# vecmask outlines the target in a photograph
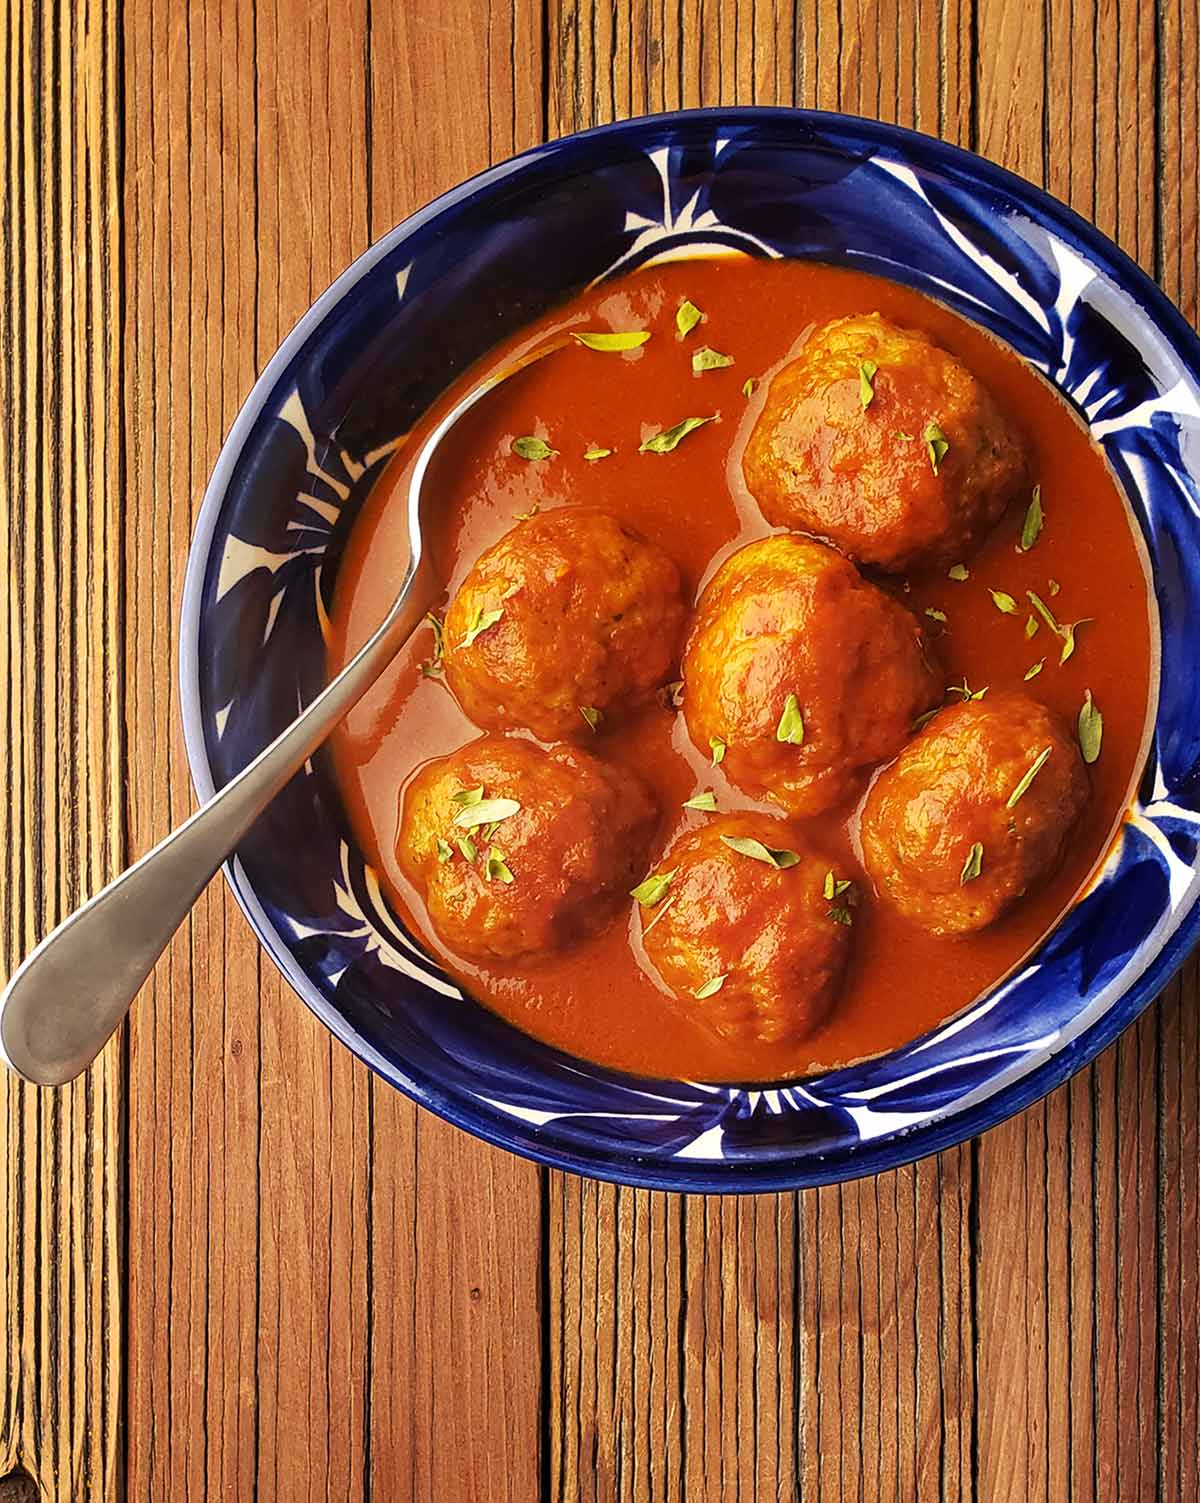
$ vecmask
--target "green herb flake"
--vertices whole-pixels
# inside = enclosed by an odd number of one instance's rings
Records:
[[[960,877],[960,885],[965,885],[969,882],[978,878],[981,874],[984,851],[983,843],[976,841],[971,846],[963,865]]]
[[[675,875],[676,868],[667,872],[652,874],[632,890],[630,894],[642,907],[651,907],[657,905],[665,896]]]
[[[935,476],[939,473],[939,467],[950,447],[948,441],[940,427],[936,422],[931,420],[926,425],[922,433],[922,438],[926,445],[932,471]]]
[[[467,647],[472,645],[477,639],[482,634],[500,621],[504,611],[500,608],[484,611],[482,605],[477,605],[474,614],[462,641],[462,646]]]
[[[467,807],[480,804],[484,797],[484,788],[482,784],[470,789],[462,789],[452,795],[452,802],[461,807]]]
[[[989,590],[992,600],[997,609],[1005,614],[1018,614],[1018,608],[1016,600],[1007,592],[1000,590]]]
[[[714,995],[721,990],[727,978],[727,972],[712,978],[695,991],[694,995],[696,999],[703,1000]]]
[[[601,352],[623,352],[635,349],[645,344],[651,336],[649,330],[611,332],[571,331],[573,339],[579,344],[591,350]]]
[[[826,917],[835,923],[845,926],[853,926],[853,915],[849,908],[836,906],[827,910]]]
[[[475,828],[504,820],[519,812],[521,805],[517,800],[509,798],[486,798],[460,810],[454,817],[453,822],[457,827],[465,829]]]
[[[1026,591],[1027,598],[1041,619],[1055,635],[1062,636],[1062,629],[1050,609],[1035,591]]]
[[[1103,717],[1094,703],[1090,689],[1087,689],[1078,719],[1078,736],[1081,753],[1085,762],[1090,765],[1096,762],[1100,754],[1103,730]]]
[[[777,727],[776,738],[778,742],[794,745],[802,745],[805,738],[805,730],[803,718],[795,694],[789,694],[786,699],[783,711]]]
[[[465,860],[469,863],[474,863],[477,856],[477,850],[473,841],[468,836],[458,837],[456,842],[459,849]]]
[[[1035,616],[1030,615],[1026,619],[1024,629],[1024,635],[1027,640],[1031,640],[1037,633],[1040,628],[1040,623]]]
[[[492,845],[488,850],[485,867],[485,876],[488,881],[499,881],[506,885],[511,884],[514,880],[514,875],[507,865],[504,853]]]
[[[1028,790],[1037,775],[1050,757],[1053,748],[1047,745],[1038,755],[1010,794],[1006,802],[1006,808],[1011,810]]]
[[[715,812],[717,808],[715,793],[709,789],[694,796],[683,803],[683,808],[707,812]]]
[[[1043,528],[1044,516],[1041,498],[1040,485],[1035,485],[1032,494],[1032,498],[1027,509],[1022,528],[1020,543],[1020,550],[1025,553],[1032,548]]]
[[[740,854],[768,865],[779,871],[797,865],[801,857],[794,851],[772,849],[756,839],[748,837],[729,836],[722,834],[720,838],[729,848]]]
[[[757,383],[755,378],[751,377],[746,380],[742,387],[742,393],[745,398],[749,399],[753,394],[756,388]]]
[[[966,581],[970,576],[970,571],[963,563],[956,563],[948,571],[948,577],[952,580],[959,582]]]
[[[874,378],[878,370],[877,362],[866,358],[858,363],[860,404],[864,410],[869,407],[875,395],[874,384]]]
[[[450,861],[453,856],[453,849],[449,843],[444,839],[439,837],[436,842],[436,847],[437,857],[439,864],[444,864]]]
[[[823,896],[828,902],[850,891],[853,885],[852,879],[838,878],[832,869],[826,872],[823,887]]]
[[[902,440],[911,442],[915,439],[915,435],[901,430],[895,430],[895,435]]]
[[[1074,654],[1076,647],[1075,633],[1082,626],[1091,622],[1094,618],[1084,618],[1076,622],[1065,624],[1061,630],[1063,642],[1058,665],[1063,666]]]
[[[444,650],[444,635],[443,624],[440,618],[430,612],[424,618],[432,629],[434,640],[434,648],[432,656],[428,661],[431,667],[436,669],[441,663]]]
[[[645,440],[640,446],[639,451],[659,454],[670,453],[676,448],[683,438],[698,428],[715,420],[716,414],[705,417],[688,417],[668,429],[662,431]]]
[[[710,737],[711,762],[713,766],[719,766],[724,760],[727,748],[726,742],[718,737]]]
[[[586,462],[593,463],[610,456],[614,452],[612,448],[598,447],[591,447],[584,452],[583,457]]]
[[[593,732],[596,732],[602,719],[602,713],[599,709],[588,706],[580,706],[580,712],[581,716]]]
[[[728,367],[734,364],[733,357],[706,346],[697,349],[693,354],[691,363],[693,372],[697,374],[710,370]]]
[[[702,311],[689,299],[685,299],[680,305],[676,312],[675,321],[679,337],[684,338],[693,330],[703,317]]]
[[[1023,680],[1027,682],[1038,676],[1042,671],[1046,660],[1043,658],[1031,666],[1023,676]]]
[[[952,684],[947,690],[948,693],[954,693],[960,695],[964,702],[982,700],[988,692],[988,685],[977,691],[972,691],[965,677],[961,686]]]
[[[912,724],[912,730],[914,733],[924,729],[940,711],[942,706],[938,705],[920,715]]]
[[[1048,582],[1048,591],[1051,597],[1055,597],[1060,593],[1061,587],[1058,581],[1051,578]]]
[[[944,612],[939,609],[932,607],[927,607],[924,613],[927,617],[939,623],[946,623],[948,618]]]
[[[534,436],[521,436],[513,440],[511,447],[513,453],[528,461],[535,461],[544,460],[557,455],[559,451],[549,446],[542,438]]]

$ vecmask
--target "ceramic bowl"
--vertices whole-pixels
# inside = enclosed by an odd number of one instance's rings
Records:
[[[763,1190],[811,1185],[887,1169],[975,1134],[1024,1107],[1082,1067],[1139,1014],[1182,960],[1197,933],[1200,722],[1200,344],[1157,288],[1099,232],[1034,187],[968,152],[898,128],[832,114],[746,108],[638,118],[555,142],[481,174],[411,217],[359,258],[292,330],[250,394],[217,461],[192,546],[183,605],[181,668],[187,751],[201,800],[247,762],[318,690],[325,666],[321,628],[350,526],[400,436],[455,375],[504,336],[591,281],[671,253],[727,249],[853,265],[919,288],[999,336],[1054,383],[1082,416],[1126,491],[1151,559],[1162,638],[1154,736],[1137,799],[1103,873],[1021,968],[953,1021],[878,1059],[797,1082],[718,1086],[637,1078],[582,1062],[528,1038],[463,994],[395,919],[355,844],[329,770],[318,756],[271,807],[226,873],[251,925],[301,998],[348,1048],[417,1102],[482,1138],[548,1164],[616,1181],[683,1191]]]

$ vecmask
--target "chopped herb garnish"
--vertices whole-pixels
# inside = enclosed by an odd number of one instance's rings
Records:
[[[960,582],[966,580],[970,577],[970,573],[967,567],[961,563],[952,565],[948,572],[948,577],[952,580]]]
[[[1016,601],[1011,595],[1004,591],[998,590],[989,590],[992,600],[998,610],[1006,614],[1018,614],[1018,607]]]
[[[752,396],[757,384],[756,379],[752,377],[747,379],[742,388],[742,393],[744,397],[748,399]]]
[[[1027,598],[1034,609],[1051,631],[1058,635],[1062,636],[1062,629],[1050,609],[1035,591],[1026,591]]]
[[[432,671],[436,671],[441,665],[444,649],[444,634],[442,620],[431,612],[426,614],[424,619],[430,626],[433,632],[434,642],[434,650],[431,658],[422,666],[423,670],[427,667]]]
[[[931,607],[926,607],[924,614],[929,618],[940,623],[946,623],[948,618],[944,612],[939,609]]]
[[[1060,592],[1061,586],[1058,581],[1051,578],[1048,582],[1048,591],[1052,598],[1057,596]]]
[[[688,417],[668,429],[662,431],[647,439],[640,445],[639,452],[662,453],[672,452],[678,445],[681,440],[696,429],[715,420],[716,414],[705,417]]]
[[[610,448],[598,447],[593,447],[586,450],[583,456],[584,460],[590,463],[596,462],[611,455],[614,451]]]
[[[858,363],[860,402],[864,410],[870,406],[875,394],[873,382],[878,370],[878,364],[869,358]]]
[[[728,972],[712,978],[701,986],[694,994],[696,999],[701,1000],[708,998],[720,991],[726,981]]]
[[[463,836],[458,838],[456,843],[460,851],[468,863],[474,863],[477,856],[477,850],[473,841],[467,836]]]
[[[481,604],[476,606],[474,614],[462,641],[464,647],[472,645],[480,635],[499,622],[502,618],[504,611],[500,608],[484,611]]]
[[[827,918],[836,923],[845,926],[853,926],[853,915],[849,908],[836,906],[827,910]]]
[[[542,438],[534,436],[522,436],[513,440],[511,447],[514,453],[525,460],[532,461],[544,460],[557,455],[558,451],[547,444]]]
[[[723,762],[727,749],[727,745],[725,741],[718,737],[710,737],[711,760],[713,766],[718,766]]]
[[[988,691],[989,686],[985,685],[982,689],[975,691],[971,690],[965,677],[962,686],[952,685],[948,687],[947,692],[959,694],[964,701],[982,700]]]
[[[485,798],[462,809],[453,817],[453,823],[460,828],[469,829],[502,821],[519,812],[521,805],[517,800],[509,798]]]
[[[596,732],[599,724],[602,718],[602,713],[598,708],[587,706],[580,706],[580,713],[582,717],[593,732]]]
[[[1006,808],[1011,810],[1028,790],[1035,778],[1051,755],[1052,747],[1047,746],[1038,755],[1010,794],[1006,803]]]
[[[915,439],[915,435],[901,430],[895,430],[896,436],[905,441],[912,441]]]
[[[925,712],[914,720],[911,728],[914,733],[923,729],[939,712],[942,706],[937,706]]]
[[[702,311],[689,299],[685,299],[680,305],[676,313],[676,326],[680,337],[686,337],[702,319]]]
[[[1024,681],[1029,681],[1037,676],[1042,672],[1045,662],[1045,658],[1039,660],[1027,670],[1023,677]]]
[[[728,367],[734,364],[733,357],[706,346],[697,349],[693,354],[691,364],[694,373],[701,373],[710,370]]]
[[[667,893],[675,873],[675,868],[667,872],[653,874],[632,890],[630,895],[643,907],[649,907],[657,905]]]
[[[571,331],[573,340],[591,350],[602,352],[620,352],[635,349],[646,343],[651,336],[648,330],[612,332]]]
[[[831,900],[844,894],[852,888],[853,884],[851,879],[843,879],[837,878],[833,870],[828,870],[825,876],[823,887],[823,897],[827,900]]]
[[[960,877],[960,885],[964,885],[968,882],[977,879],[981,873],[984,852],[984,848],[981,842],[976,841],[971,846],[963,865]]]
[[[444,864],[452,859],[453,855],[453,849],[445,839],[438,837],[436,844],[437,858],[440,864]]]
[[[1075,633],[1082,626],[1091,622],[1093,618],[1084,618],[1076,622],[1065,624],[1062,628],[1063,645],[1060,653],[1059,666],[1064,665],[1074,653],[1076,648]]]
[[[505,854],[493,846],[489,848],[486,860],[485,876],[488,881],[499,881],[505,884],[511,884],[514,880],[514,875],[506,863]]]
[[[715,812],[717,808],[715,793],[709,789],[694,796],[683,803],[684,808],[708,812]]]
[[[467,807],[479,804],[484,798],[484,788],[482,784],[472,788],[460,790],[452,795],[452,802],[462,807]]]
[[[929,421],[923,430],[922,437],[926,445],[932,470],[935,476],[939,473],[939,467],[949,448],[949,444],[939,425],[933,421]]]
[[[1040,623],[1035,616],[1030,615],[1026,619],[1024,629],[1024,634],[1027,640],[1032,639],[1037,633],[1040,628]]]
[[[1078,739],[1084,761],[1089,765],[1095,763],[1100,753],[1103,730],[1103,717],[1094,703],[1090,689],[1087,689],[1078,719]]]
[[[804,721],[795,695],[790,693],[786,698],[783,711],[777,727],[776,738],[778,742],[796,745],[803,744],[805,737]]]
[[[1019,548],[1024,552],[1032,548],[1042,530],[1044,519],[1040,490],[1040,485],[1035,485],[1032,494],[1032,498],[1027,509],[1023,524]]]
[[[772,849],[756,839],[748,837],[729,836],[723,834],[719,837],[726,845],[737,853],[759,861],[779,870],[790,868],[798,863],[800,859],[799,855],[794,851]]]

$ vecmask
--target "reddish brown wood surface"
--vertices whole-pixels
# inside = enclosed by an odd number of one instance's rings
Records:
[[[1137,1027],[1070,1086],[975,1143],[879,1179],[801,1196],[692,1200],[598,1186],[530,1168],[418,1113],[335,1047],[260,955],[230,897],[215,883],[162,962],[127,1031],[77,1087],[53,1097],[1,1080],[0,1498],[690,1499],[1181,1500],[1200,1497],[1200,976],[1193,961]],[[908,123],[978,149],[1052,188],[1136,256],[1196,323],[1200,19],[1193,0],[702,0],[181,0],[6,0],[3,55],[4,298],[0,300],[0,543],[9,604],[0,617],[7,818],[0,916],[8,967],[51,922],[191,808],[172,661],[186,549],[205,478],[240,401],[288,325],[351,258],[411,209],[474,170],[547,136],[636,112],[717,103],[817,104]]]

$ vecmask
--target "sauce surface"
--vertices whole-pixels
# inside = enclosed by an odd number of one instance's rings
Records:
[[[661,990],[642,957],[635,903],[596,938],[534,965],[478,967],[448,953],[430,928],[421,900],[400,871],[395,844],[403,786],[420,766],[477,738],[442,681],[419,672],[433,646],[425,628],[332,738],[334,766],[353,829],[402,922],[471,994],[527,1032],[576,1055],[642,1074],[709,1080],[779,1079],[845,1063],[895,1047],[954,1015],[1006,974],[1048,930],[1101,864],[1120,828],[1141,768],[1155,643],[1142,550],[1122,496],[1074,413],[1036,372],[992,338],[911,289],[863,274],[809,263],[724,259],[652,267],[585,293],[488,355],[446,393],[394,459],[355,523],[339,573],[329,647],[334,669],[368,637],[393,601],[407,558],[404,494],[411,457],[429,426],[472,384],[565,327],[653,329],[651,341],[630,354],[597,353],[572,343],[508,380],[460,421],[425,481],[440,497],[429,548],[444,594],[428,604],[440,615],[474,560],[532,509],[587,502],[610,511],[675,558],[691,597],[732,550],[771,532],[741,481],[741,452],[773,369],[786,360],[813,322],[872,310],[926,334],[970,367],[1023,432],[1045,511],[1044,531],[1029,552],[1018,549],[1026,501],[1015,504],[966,564],[971,577],[955,582],[943,570],[878,581],[921,617],[927,608],[946,613],[946,624],[925,623],[950,683],[1026,689],[1074,725],[1087,688],[1105,716],[1102,754],[1089,769],[1092,797],[1055,876],[990,928],[965,938],[933,937],[873,900],[855,852],[856,805],[800,823],[863,888],[852,958],[841,996],[828,1021],[799,1045],[734,1044],[711,1035]],[[693,793],[712,788],[722,810],[778,810],[747,797],[689,743],[682,715],[654,704],[584,749],[639,771],[659,797],[663,815],[650,860],[706,816],[680,808]],[[1073,658],[1059,667],[1059,641],[1045,628],[1026,638],[1025,591],[1038,591],[1063,623],[1084,619]],[[683,419],[720,414],[665,455],[637,452],[644,438]],[[512,453],[515,437],[542,434],[558,455],[533,463]],[[690,356],[702,344],[733,356],[734,365],[693,374]],[[676,337],[675,310],[687,297],[706,318],[685,340]],[[999,612],[989,591],[1005,591],[1022,605],[1015,616]],[[615,451],[598,463],[582,457],[595,446]],[[1025,685],[1026,670],[1044,657],[1042,673]]]

